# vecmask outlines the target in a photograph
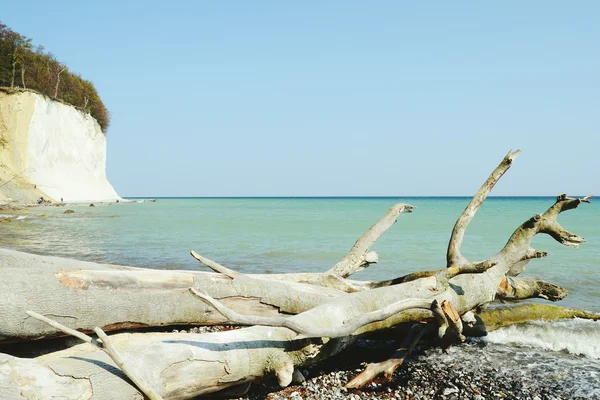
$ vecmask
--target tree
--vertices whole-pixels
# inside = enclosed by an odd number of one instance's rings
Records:
[[[19,66],[21,70],[22,82],[24,89],[25,87],[24,77],[25,65],[25,60],[27,52],[32,48],[31,39],[20,35],[18,33],[14,33],[12,40],[13,41],[12,48],[12,69],[11,88],[14,87],[16,67]]]
[[[91,114],[98,122],[103,132],[107,131],[110,123],[110,119],[108,111],[102,102],[93,84],[80,76],[69,71],[67,67],[56,59],[51,53],[46,53],[42,46],[33,47],[32,40],[13,31],[0,22],[0,86],[8,86],[12,89],[18,88],[18,75],[20,75],[20,86],[24,89],[29,89],[37,91],[44,95],[63,101]]]

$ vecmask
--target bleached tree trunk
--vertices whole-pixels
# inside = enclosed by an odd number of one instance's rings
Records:
[[[383,321],[370,324],[349,335],[337,338],[304,338],[288,328],[259,326],[207,335],[183,334],[119,334],[111,336],[111,340],[127,360],[138,367],[145,382],[152,382],[154,389],[163,397],[169,399],[184,399],[221,390],[233,386],[249,383],[274,373],[283,387],[289,384],[295,368],[313,363],[338,353],[354,342],[361,333],[387,328],[401,322],[416,321],[430,317],[432,312],[426,310],[409,310],[395,315]],[[115,374],[116,366],[104,352],[87,343],[31,360],[15,359],[0,365],[0,374],[7,382],[5,387],[0,386],[0,398],[16,388],[23,391],[23,381],[31,388],[30,380],[10,378],[15,376],[28,377],[37,382],[41,380],[38,376],[44,376],[44,381],[34,393],[42,399],[67,393],[74,398],[83,398],[93,391],[95,399],[106,399],[116,393],[125,398],[135,398],[136,389],[119,374]],[[472,284],[477,290],[485,286],[471,279],[461,282],[464,278],[458,275],[456,284],[463,285],[465,292],[474,293],[462,302],[455,292],[440,288],[435,277],[368,291],[349,294],[289,318],[297,323],[314,327],[340,327],[347,321],[405,299],[453,300],[462,305],[460,311],[465,312],[493,297],[494,291],[470,290]]]
[[[221,274],[197,271],[178,271],[156,270],[91,263],[55,257],[35,255],[0,249],[0,270],[2,274],[0,281],[0,293],[4,293],[0,313],[0,342],[10,342],[56,335],[59,330],[31,320],[25,313],[29,309],[53,318],[70,327],[90,332],[98,325],[107,331],[132,328],[175,325],[212,325],[226,322],[225,318],[194,298],[186,289],[195,286],[221,300],[238,311],[262,315],[286,315],[299,313],[320,304],[327,299],[338,296],[343,293],[331,288],[305,285],[292,282],[274,282],[243,276],[233,279]]]
[[[268,327],[260,326],[206,335],[145,333],[141,334],[118,334],[110,337],[113,344],[129,362],[137,366],[146,382],[152,382],[153,388],[166,399],[184,399],[251,382],[270,374],[276,375],[282,387],[290,383],[294,369],[313,363],[338,353],[354,342],[362,334],[391,327],[401,322],[418,321],[432,317],[431,311],[423,309],[412,309],[401,312],[381,321],[366,325],[351,334],[333,338],[313,337],[309,334],[299,334],[285,327]],[[508,269],[508,265],[496,265],[484,273],[458,275],[450,280],[447,286],[441,285],[436,277],[429,277],[402,284],[345,295],[288,319],[307,327],[342,327],[349,321],[403,300],[414,299],[450,301],[461,315],[494,298],[497,284]],[[37,381],[44,375],[44,382],[35,393],[42,399],[68,392],[74,398],[83,398],[93,391],[95,399],[106,399],[118,392],[124,398],[142,398],[138,391],[117,372],[113,362],[106,354],[91,345],[83,344],[63,351],[40,357],[34,360],[11,359],[10,363],[2,363],[0,371],[5,380],[12,376],[27,376]],[[0,395],[22,387],[19,380],[0,385]]]

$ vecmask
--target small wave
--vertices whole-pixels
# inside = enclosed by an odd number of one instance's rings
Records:
[[[19,216],[15,219],[18,220],[23,220],[27,218],[27,216]]]
[[[293,256],[293,255],[297,254],[296,252],[292,251],[284,251],[272,250],[274,251],[269,251],[262,253],[259,254],[259,256],[267,258],[276,258]]]
[[[584,356],[595,359],[600,359],[600,321],[594,321],[575,318],[576,319],[552,322],[535,322],[507,327],[489,333],[484,340],[491,343],[511,344],[536,348],[552,351],[565,351],[572,354]]]

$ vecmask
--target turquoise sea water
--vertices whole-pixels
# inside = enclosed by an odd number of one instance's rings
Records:
[[[471,198],[415,198],[159,198],[157,202],[140,201],[107,205],[68,205],[64,207],[37,207],[14,212],[0,212],[12,218],[12,222],[0,224],[0,246],[31,252],[102,262],[163,269],[205,269],[188,254],[191,249],[224,265],[245,273],[325,271],[337,262],[352,246],[358,237],[396,203],[403,202],[416,207],[413,213],[401,215],[397,223],[372,247],[380,256],[379,263],[352,277],[356,279],[389,279],[415,271],[442,268],[445,264],[446,247],[454,223]],[[500,330],[487,337],[485,357],[502,359],[508,348],[518,359],[550,358],[558,374],[578,387],[578,396],[600,398],[600,322],[576,321],[545,323]],[[569,296],[559,304],[600,312],[600,202],[593,202],[559,215],[559,220],[563,227],[586,238],[587,242],[577,249],[562,246],[546,235],[536,235],[533,246],[549,253],[548,258],[532,261],[523,275],[538,276],[569,289]],[[493,197],[486,200],[467,230],[462,252],[471,260],[483,260],[499,251],[516,227],[535,214],[541,213],[554,203],[555,198]],[[476,359],[482,350],[477,346],[463,346],[453,349],[457,358]],[[528,368],[546,368],[543,364],[533,361]],[[66,209],[75,210],[74,214],[63,214]]]

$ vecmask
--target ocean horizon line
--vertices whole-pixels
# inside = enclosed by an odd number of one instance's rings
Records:
[[[465,199],[472,198],[472,195],[465,195],[433,196],[424,195],[390,196],[378,196],[374,195],[372,196],[123,196],[124,199],[138,200],[147,199]],[[487,199],[550,199],[555,198],[558,196],[544,195],[521,195],[493,196],[489,195]],[[573,197],[583,197],[581,196],[570,196]]]

